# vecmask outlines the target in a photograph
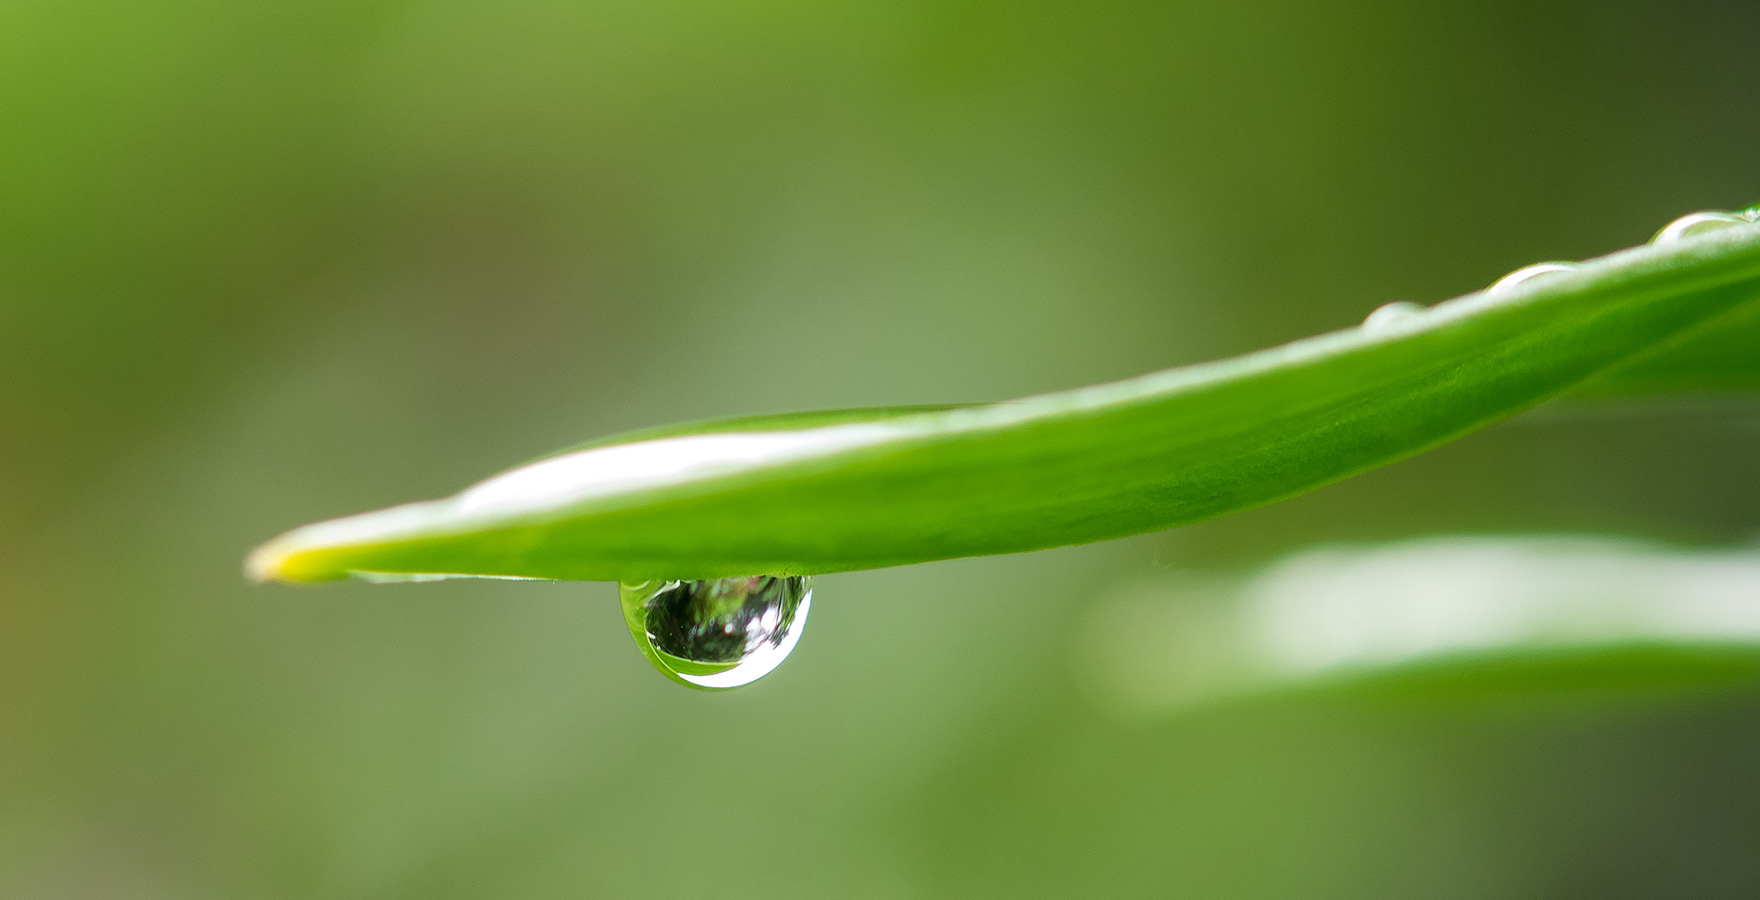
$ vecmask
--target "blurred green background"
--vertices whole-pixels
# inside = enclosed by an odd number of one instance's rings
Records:
[[[301,0],[0,0],[0,587],[0,896],[25,898],[870,897],[1751,897],[1760,863],[1760,687],[1626,703],[1440,701],[1316,691],[1159,715],[1122,714],[1088,688],[1090,621],[1116,584],[1182,572],[1240,572],[1311,545],[1452,533],[1602,532],[1693,546],[1745,546],[1760,526],[1760,407],[1739,403],[1642,415],[1536,414],[1295,501],[1203,525],[1104,545],[824,577],[796,657],[765,682],[732,695],[697,695],[661,679],[631,647],[609,584],[250,587],[238,570],[251,545],[302,522],[450,492],[500,468],[596,434],[670,421],[818,407],[990,400],[1111,379],[1343,327],[1397,297],[1434,303],[1540,259],[1586,257],[1641,242],[1674,215],[1760,199],[1759,12],[1748,2],[859,2],[792,0]]]

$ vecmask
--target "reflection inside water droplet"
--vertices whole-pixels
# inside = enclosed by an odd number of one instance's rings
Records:
[[[1693,213],[1679,218],[1665,226],[1651,241],[1655,244],[1668,244],[1735,226],[1750,224],[1751,220],[1741,215],[1718,211]]]
[[[1376,309],[1366,317],[1361,326],[1366,331],[1381,331],[1399,322],[1408,320],[1424,312],[1426,308],[1416,303],[1401,300],[1388,303]]]
[[[1517,270],[1505,276],[1487,289],[1487,293],[1498,294],[1508,292],[1534,279],[1574,271],[1577,267],[1574,263],[1548,262],[1528,266]]]
[[[621,595],[626,620],[640,648],[663,673],[685,684],[706,689],[728,689],[751,683],[769,673],[786,658],[800,638],[810,607],[811,591],[807,578],[795,576],[747,576],[707,580],[660,580],[622,584]]]

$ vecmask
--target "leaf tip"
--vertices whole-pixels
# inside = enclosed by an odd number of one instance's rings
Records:
[[[421,537],[437,511],[447,509],[443,503],[428,502],[410,504],[302,526],[272,539],[253,550],[245,560],[244,575],[256,583],[274,582],[293,583],[333,581],[349,578],[357,570],[378,570],[385,567],[384,559],[370,559],[386,545]],[[391,570],[402,571],[397,565]]]
[[[286,534],[263,544],[250,552],[244,561],[244,575],[250,581],[259,585],[272,582],[291,583],[328,580],[322,577],[313,577],[316,573],[301,570],[308,567],[299,566],[300,553],[297,547],[291,546]]]
[[[247,580],[259,584],[280,580],[285,561],[285,554],[276,547],[277,541],[271,541],[252,550],[245,559],[243,573]]]

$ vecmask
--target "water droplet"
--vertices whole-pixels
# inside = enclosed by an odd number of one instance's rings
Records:
[[[1652,240],[1652,244],[1669,244],[1733,226],[1750,224],[1752,220],[1742,215],[1715,211],[1693,213],[1679,218],[1665,226]]]
[[[1506,293],[1534,279],[1560,273],[1572,272],[1578,267],[1573,263],[1549,262],[1531,265],[1517,270],[1505,276],[1487,289],[1488,293],[1497,294]]]
[[[1739,215],[1747,221],[1751,223],[1760,223],[1760,203],[1741,211]]]
[[[1426,308],[1416,303],[1401,300],[1388,303],[1377,308],[1366,317],[1361,326],[1363,330],[1372,332],[1381,331],[1399,322],[1408,320],[1424,312]]]
[[[811,591],[807,578],[795,576],[750,576],[705,580],[657,580],[621,585],[624,616],[642,652],[667,676],[688,685],[706,689],[727,689],[746,685],[768,674],[788,656],[800,638],[810,609]]]

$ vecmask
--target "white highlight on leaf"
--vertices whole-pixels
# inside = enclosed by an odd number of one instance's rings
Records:
[[[1433,660],[1514,651],[1639,644],[1760,645],[1760,551],[1683,552],[1644,543],[1592,537],[1442,537],[1371,548],[1322,548],[1288,557],[1243,580],[1189,574],[1126,587],[1100,606],[1085,646],[1104,695],[1128,710],[1158,710],[1329,676],[1386,669]]]
[[[854,424],[791,431],[699,434],[591,448],[545,459],[491,478],[459,494],[452,502],[457,512],[465,515],[502,514],[564,505],[625,492],[656,488],[672,483],[786,463],[884,441],[896,435],[896,430],[877,424]]]

